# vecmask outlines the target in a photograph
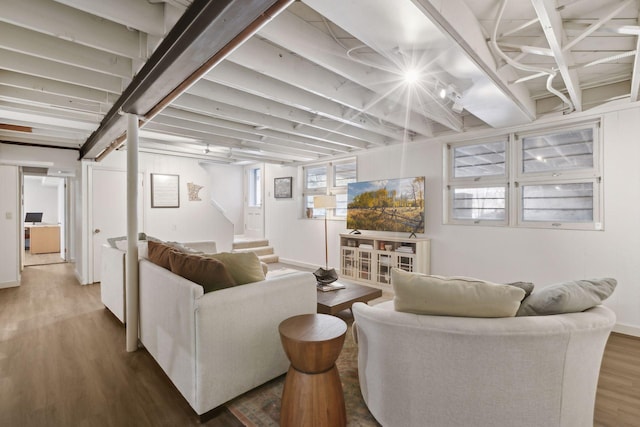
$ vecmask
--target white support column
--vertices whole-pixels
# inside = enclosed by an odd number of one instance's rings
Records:
[[[138,277],[138,248],[137,244],[138,238],[137,206],[138,196],[138,117],[133,114],[127,114],[128,125],[127,134],[127,238],[126,275],[126,351],[131,352],[136,351],[138,347],[139,311]]]

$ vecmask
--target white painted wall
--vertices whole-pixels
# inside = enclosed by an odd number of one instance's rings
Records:
[[[237,211],[237,205],[242,206],[242,168],[221,165],[218,171],[218,165],[201,166],[197,160],[187,158],[145,153],[139,153],[139,171],[144,174],[143,201],[143,226],[141,230],[151,236],[164,240],[182,242],[212,240],[216,242],[218,251],[231,251],[233,242],[234,226],[226,214]],[[176,174],[180,176],[179,186],[180,208],[151,208],[150,173]],[[92,283],[89,246],[90,212],[88,207],[84,205],[82,218],[83,260],[79,262],[79,273],[82,283]],[[117,151],[110,154],[100,163],[83,162],[83,174],[87,176],[89,167],[126,170],[126,152]],[[187,182],[204,186],[199,193],[200,201],[190,201],[188,197]],[[86,199],[89,188],[87,180],[83,179],[83,194]],[[217,205],[211,201],[214,194],[218,197]],[[121,197],[127,197],[124,191]],[[227,209],[227,202],[231,209]]]
[[[243,194],[243,168],[239,166],[232,166],[207,163],[200,163],[203,168],[209,173],[209,183],[211,190],[211,197],[215,203],[221,207],[225,215],[231,222],[234,226],[234,234],[243,234],[244,229]]]
[[[23,191],[24,197],[24,212],[43,212],[43,216],[42,223],[51,224],[57,224],[61,222],[59,198],[59,187],[62,183],[62,179],[39,176],[31,176],[25,175]]]
[[[442,143],[417,143],[391,147],[358,155],[358,180],[426,176],[426,236],[432,239],[431,265],[433,274],[474,276],[497,282],[506,282],[519,280],[532,281],[539,287],[563,281],[583,278],[612,277],[618,279],[618,287],[606,304],[616,311],[619,331],[640,335],[640,199],[640,144],[636,141],[640,131],[640,107],[603,114],[604,192],[604,231],[549,230],[482,226],[443,225],[442,206]],[[324,262],[323,221],[302,219],[299,189],[294,199],[282,201],[267,197],[266,234],[282,260],[319,266]],[[329,254],[331,267],[339,267],[339,233],[346,232],[344,221],[329,221]],[[267,182],[272,182],[273,176],[289,174],[298,178],[295,187],[300,188],[301,178],[296,169],[285,169],[272,165],[267,168]]]
[[[19,249],[20,241],[18,232],[20,221],[20,217],[18,190],[19,175],[17,166],[0,164],[0,236],[3,236],[0,240],[0,288],[19,286]]]

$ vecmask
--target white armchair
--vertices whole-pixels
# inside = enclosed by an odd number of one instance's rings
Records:
[[[544,316],[497,318],[473,318],[421,315],[394,311],[392,300],[372,307],[362,303],[353,304],[353,310],[359,351],[358,356],[359,382],[364,399],[373,416],[385,427],[433,426],[437,427],[456,426],[492,427],[571,426],[592,426],[595,397],[602,356],[610,332],[615,322],[614,312],[603,306],[597,306],[584,312]]]

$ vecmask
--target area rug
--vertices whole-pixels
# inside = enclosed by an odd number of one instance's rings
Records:
[[[376,427],[380,426],[369,412],[364,402],[359,388],[357,362],[357,348],[354,342],[351,329],[353,319],[349,314],[341,317],[347,322],[348,328],[343,349],[336,363],[340,376],[344,394],[347,417],[347,425],[351,427]],[[279,426],[280,405],[285,376],[282,376],[237,398],[227,405],[228,409],[247,427],[258,427]]]

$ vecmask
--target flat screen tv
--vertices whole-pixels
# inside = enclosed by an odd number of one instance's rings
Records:
[[[347,228],[355,230],[388,231],[395,232],[424,233],[425,201],[425,177],[415,177],[411,178],[405,178],[348,183]]]
[[[33,224],[42,222],[43,213],[41,212],[27,212],[25,216],[25,223],[33,223]]]

